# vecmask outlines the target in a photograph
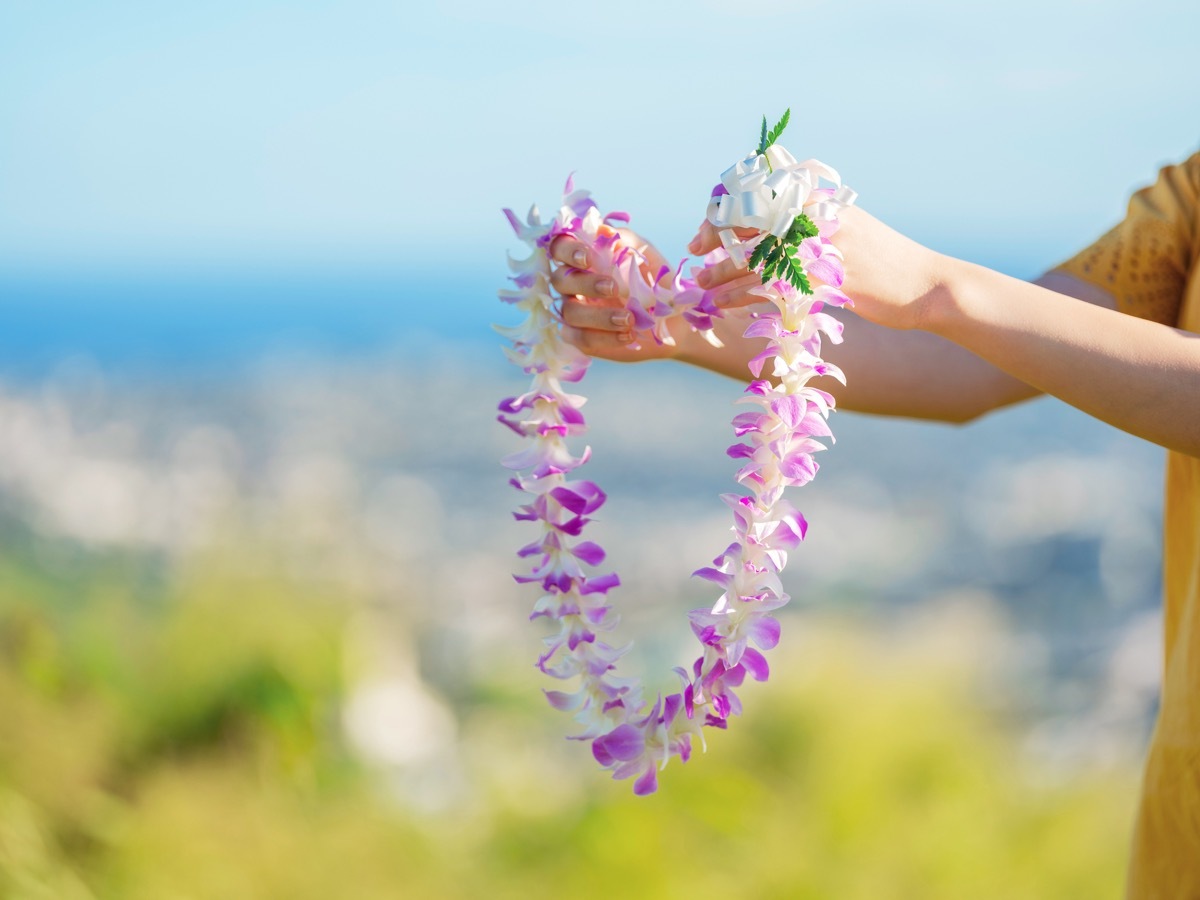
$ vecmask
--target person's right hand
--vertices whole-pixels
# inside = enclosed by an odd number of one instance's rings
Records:
[[[945,258],[892,229],[857,206],[850,206],[840,212],[838,229],[831,240],[844,256],[845,280],[841,288],[852,300],[854,313],[874,323],[895,329],[924,328],[929,304],[944,277]],[[704,288],[722,287],[728,292],[715,301],[718,307],[745,306],[762,300],[749,292],[757,278],[729,259],[710,268],[699,281]],[[715,228],[705,220],[689,247],[692,253],[704,253],[721,245]]]

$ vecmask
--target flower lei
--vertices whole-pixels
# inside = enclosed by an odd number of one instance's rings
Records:
[[[590,446],[576,457],[566,443],[587,430],[580,409],[587,399],[564,388],[583,379],[590,359],[561,337],[561,316],[550,286],[549,245],[564,233],[587,246],[593,270],[615,278],[627,296],[636,331],[660,343],[673,343],[666,321],[677,315],[719,347],[711,328],[721,311],[680,265],[647,278],[645,256],[609,223],[630,221],[625,213],[602,215],[588,194],[567,181],[559,214],[544,224],[535,205],[524,221],[504,210],[516,234],[533,252],[523,260],[508,259],[515,288],[499,295],[528,315],[517,327],[497,327],[512,343],[505,354],[533,378],[529,392],[501,401],[499,420],[530,442],[528,447],[503,459],[503,465],[519,473],[509,483],[532,498],[513,515],[538,525],[539,536],[517,552],[532,567],[514,579],[541,587],[530,618],[548,617],[558,624],[536,666],[555,679],[579,679],[575,691],[544,691],[552,706],[573,713],[582,730],[572,738],[591,741],[594,758],[618,780],[635,776],[635,795],[657,790],[657,773],[674,755],[687,762],[696,738],[705,747],[702,726],[721,728],[743,708],[735,691],[747,677],[766,682],[770,670],[762,652],[778,644],[781,623],[769,614],[790,601],[779,580],[789,553],[805,536],[808,522],[783,495],[785,487],[803,485],[815,476],[834,399],[808,383],[815,375],[830,375],[845,383],[841,371],[820,358],[822,334],[840,343],[842,326],[821,307],[844,305],[842,256],[829,239],[838,227],[837,212],[856,199],[834,170],[815,160],[799,162],[774,141],[787,123],[787,114],[770,132],[764,118],[759,149],[724,172],[708,206],[707,218],[718,230],[724,247],[704,259],[707,266],[729,256],[763,275],[763,287],[753,289],[775,308],[755,315],[744,335],[766,339],[765,348],[748,363],[753,379],[738,402],[752,407],[731,420],[738,439],[727,454],[742,463],[735,477],[750,493],[720,495],[733,514],[734,541],[708,566],[693,573],[722,589],[714,605],[688,613],[701,652],[689,669],[676,667],[682,690],[648,702],[638,680],[616,676],[617,661],[628,649],[603,640],[619,623],[609,595],[620,583],[616,573],[594,574],[605,558],[604,549],[581,534],[607,496],[594,482],[572,476],[590,457]],[[740,240],[733,228],[757,228],[758,236]],[[774,381],[760,377],[767,364]]]

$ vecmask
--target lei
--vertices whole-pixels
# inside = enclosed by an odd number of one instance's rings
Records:
[[[509,483],[530,497],[513,515],[538,527],[537,538],[517,552],[531,566],[514,578],[541,588],[530,619],[545,617],[557,624],[535,665],[553,679],[577,679],[575,691],[544,690],[552,707],[573,713],[582,730],[573,739],[590,741],[594,758],[617,779],[635,777],[634,794],[644,795],[657,790],[657,772],[676,756],[686,763],[697,739],[705,747],[703,727],[723,728],[743,708],[736,691],[747,677],[766,682],[770,670],[763,653],[779,643],[780,622],[770,614],[790,601],[780,580],[789,553],[804,537],[808,522],[783,495],[786,487],[807,484],[819,469],[814,455],[832,435],[827,422],[834,398],[807,382],[821,374],[845,380],[838,368],[820,359],[822,335],[840,343],[842,326],[821,308],[844,305],[842,256],[828,239],[837,230],[839,210],[856,199],[834,170],[815,160],[799,162],[775,141],[789,120],[787,112],[773,130],[764,119],[757,149],[723,173],[708,205],[707,218],[717,228],[723,246],[703,260],[706,266],[728,257],[762,275],[763,285],[752,290],[775,308],[755,314],[744,336],[766,339],[764,349],[748,363],[753,379],[737,402],[751,408],[732,417],[737,441],[727,453],[741,464],[734,477],[749,493],[720,495],[732,512],[734,540],[707,566],[693,573],[721,589],[714,605],[688,613],[701,652],[689,668],[676,667],[681,690],[648,701],[638,680],[616,675],[617,661],[629,649],[606,641],[619,622],[610,594],[621,583],[615,572],[599,573],[606,552],[582,533],[607,496],[594,482],[574,477],[590,456],[590,446],[576,456],[567,444],[587,431],[581,410],[586,398],[566,388],[584,378],[590,358],[562,339],[560,310],[550,287],[549,243],[565,233],[587,246],[592,270],[612,276],[627,294],[636,336],[673,344],[666,320],[677,315],[719,347],[712,326],[721,313],[683,265],[647,276],[645,256],[609,223],[630,221],[626,213],[601,214],[589,194],[567,181],[558,215],[544,224],[535,205],[524,221],[504,210],[518,238],[531,248],[528,258],[508,260],[515,286],[499,295],[527,315],[518,326],[497,328],[511,343],[506,356],[533,378],[528,393],[502,400],[498,419],[529,443],[502,462],[517,473]],[[757,229],[757,236],[740,240],[733,228]]]

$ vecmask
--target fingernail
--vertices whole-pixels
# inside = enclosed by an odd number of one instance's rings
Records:
[[[632,324],[632,315],[628,312],[622,311],[612,315],[611,322],[614,326],[621,327],[627,327]]]
[[[602,296],[611,296],[615,295],[615,284],[613,280],[607,277],[596,280],[596,287]]]
[[[695,254],[699,253],[701,243],[699,233],[688,243],[688,249],[690,253]]]
[[[708,269],[703,269],[697,274],[696,279],[697,283],[702,287],[708,287],[712,280],[712,272]]]
[[[634,338],[632,333],[625,332],[618,335],[619,342],[627,344],[633,342]]]
[[[575,266],[582,268],[586,267],[588,264],[588,256],[586,250],[582,249],[576,249],[572,255],[572,261]]]

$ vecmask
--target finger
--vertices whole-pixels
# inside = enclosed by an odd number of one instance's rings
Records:
[[[747,274],[746,266],[737,264],[733,259],[729,258],[720,261],[704,268],[697,274],[696,281],[703,288],[715,288]]]
[[[657,281],[658,275],[664,268],[674,270],[664,256],[652,245],[646,244],[642,251],[647,261],[648,274],[651,279]]]
[[[669,266],[668,262],[658,249],[635,232],[629,229],[619,229],[623,242],[632,247],[644,256],[645,260],[643,272],[649,280],[655,280],[662,269]]]
[[[721,245],[717,230],[706,218],[701,224],[696,235],[688,245],[688,249],[690,253],[697,256],[707,254]]]
[[[633,322],[633,314],[621,306],[605,303],[583,301],[568,298],[562,305],[562,319],[567,325],[577,329],[587,329],[618,333],[631,333]]]
[[[734,308],[747,306],[765,302],[765,298],[760,294],[751,294],[750,290],[763,287],[761,277],[755,274],[748,274],[727,283],[713,290],[710,295],[713,302],[718,308]]]
[[[589,354],[602,356],[627,351],[629,346],[633,341],[633,334],[628,332],[618,334],[588,329],[580,329],[565,324],[562,330],[563,338],[569,343]]]
[[[616,298],[621,294],[614,277],[581,270],[568,266],[554,270],[550,278],[551,284],[557,291],[565,296],[581,296],[603,298]]]
[[[693,255],[704,255],[722,246],[718,230],[706,218],[701,224],[696,235],[688,245],[689,252]],[[738,238],[743,239],[751,238],[757,235],[760,231],[750,228],[734,228],[733,232]]]
[[[564,234],[556,237],[550,245],[550,257],[558,262],[579,268],[586,268],[591,261],[586,247],[573,237]]]

